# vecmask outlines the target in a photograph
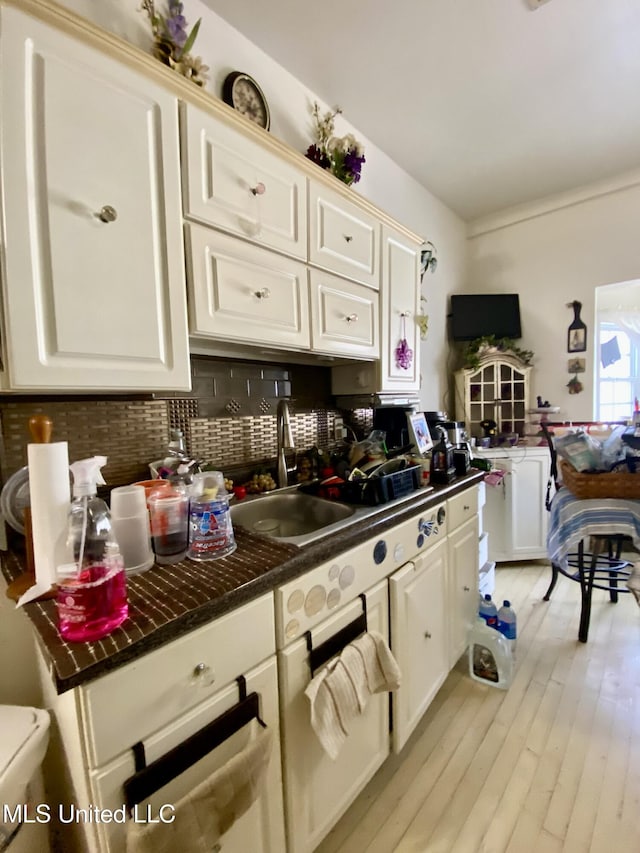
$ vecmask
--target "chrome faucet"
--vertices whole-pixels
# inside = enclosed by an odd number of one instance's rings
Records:
[[[278,487],[281,488],[288,485],[288,476],[291,471],[295,470],[295,463],[292,468],[287,465],[287,460],[286,455],[287,451],[295,451],[292,435],[290,421],[290,414],[288,404],[286,400],[279,400],[277,408],[277,477]]]

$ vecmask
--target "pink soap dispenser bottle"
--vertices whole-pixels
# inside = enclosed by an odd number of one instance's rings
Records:
[[[75,642],[94,641],[110,633],[127,618],[128,609],[124,563],[117,541],[113,533],[109,510],[105,502],[97,496],[97,483],[104,484],[100,469],[108,460],[104,457],[97,456],[90,459],[81,460],[70,465],[74,480],[72,501],[69,514],[67,543],[71,558],[69,563],[58,567],[58,584],[57,603],[60,634],[65,640]]]

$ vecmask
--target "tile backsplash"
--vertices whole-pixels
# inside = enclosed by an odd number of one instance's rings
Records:
[[[371,427],[372,411],[339,412],[331,396],[329,368],[244,362],[201,357],[192,357],[192,392],[163,397],[143,395],[98,397],[6,397],[0,401],[1,434],[0,463],[3,483],[14,472],[26,464],[26,446],[30,439],[28,425],[31,415],[45,413],[53,420],[52,441],[68,441],[70,460],[101,454],[109,457],[103,473],[110,487],[149,477],[148,464],[165,456],[171,429],[182,429],[190,453],[225,471],[235,468],[272,464],[276,454],[276,410],[279,399],[290,400],[292,432],[296,449],[303,450],[313,446],[325,447],[334,443],[334,420],[339,414],[357,432],[364,435]]]

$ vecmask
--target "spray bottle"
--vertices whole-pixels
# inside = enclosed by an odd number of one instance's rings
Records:
[[[67,545],[71,561],[58,567],[58,587],[57,602],[60,634],[67,641],[94,641],[110,633],[126,619],[128,612],[124,563],[112,529],[109,511],[105,502],[97,497],[97,485],[105,483],[100,470],[107,461],[105,457],[97,456],[70,464],[73,475],[73,498],[68,517]]]

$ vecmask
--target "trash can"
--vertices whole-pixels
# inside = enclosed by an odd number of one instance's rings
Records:
[[[49,820],[52,816],[46,803],[42,778],[41,765],[48,746],[50,717],[46,711],[30,707],[0,705],[0,814],[0,851],[11,853],[46,853],[50,850],[49,835]]]

